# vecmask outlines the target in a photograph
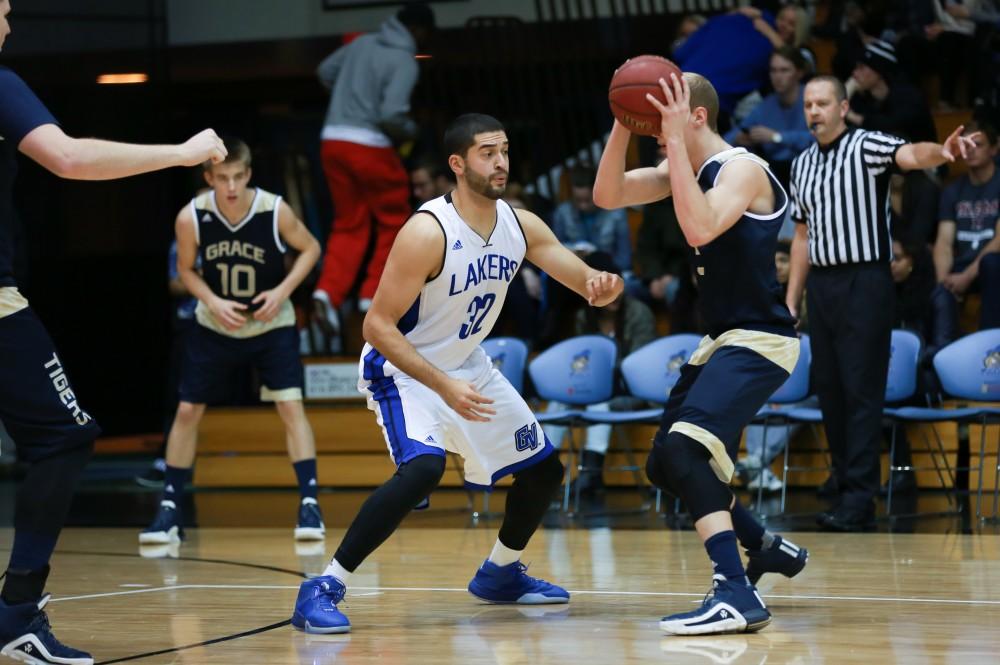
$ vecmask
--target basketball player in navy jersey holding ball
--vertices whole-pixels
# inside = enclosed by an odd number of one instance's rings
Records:
[[[598,307],[613,301],[623,289],[621,277],[591,269],[558,241],[545,223],[533,213],[514,209],[501,200],[509,178],[508,141],[503,125],[491,116],[469,113],[454,120],[444,134],[444,147],[457,181],[456,190],[423,204],[398,234],[364,325],[365,346],[359,368],[359,386],[382,429],[398,472],[366,500],[323,575],[301,584],[291,624],[309,633],[349,632],[351,623],[337,608],[357,567],[395,530],[405,516],[437,486],[445,467],[445,450],[463,455],[466,483],[485,488],[511,473],[515,478],[507,496],[505,516],[492,552],[467,587],[474,596],[491,603],[539,604],[568,602],[569,594],[562,588],[527,575],[520,558],[563,478],[563,467],[523,398],[492,364],[480,345],[492,328],[503,305],[508,285],[526,259]]]
[[[594,193],[595,203],[608,209],[657,201],[672,195],[680,227],[690,248],[690,259],[697,275],[701,313],[709,332],[682,369],[681,377],[671,393],[646,466],[651,482],[684,500],[714,566],[713,589],[699,609],[664,617],[659,625],[665,632],[685,635],[756,631],[772,620],[754,585],[764,572],[779,572],[790,577],[803,570],[808,552],[775,534],[767,533],[735,498],[729,486],[742,430],[796,366],[800,344],[775,275],[774,252],[788,197],[764,161],[741,148],[730,147],[717,133],[718,96],[709,81],[695,73],[660,81],[666,104],[647,94],[647,98],[662,115],[658,142],[666,148],[667,159],[658,166],[624,172],[629,131],[616,121],[600,164]],[[744,570],[736,539],[746,548],[750,563]]]
[[[302,403],[302,365],[299,357],[295,313],[288,298],[316,263],[321,250],[317,241],[280,196],[248,185],[251,175],[251,151],[242,140],[227,138],[227,159],[221,164],[204,163],[205,179],[212,189],[194,198],[176,217],[179,276],[190,293],[197,298],[196,324],[186,338],[178,409],[168,437],[163,497],[154,522],[139,535],[139,543],[161,545],[179,542],[183,537],[180,503],[194,460],[198,427],[207,404],[227,394],[227,381],[234,366],[253,365],[260,372],[263,399],[274,401],[285,427],[288,450],[298,482],[301,494],[295,540],[322,540],[325,531],[316,497],[317,490],[315,442]],[[300,252],[286,273],[285,255],[288,246]]]
[[[212,130],[205,130],[181,145],[133,145],[94,139],[78,139],[65,134],[51,113],[18,75],[0,66],[0,418],[14,441],[19,459],[29,467],[15,500],[13,541],[0,595],[0,655],[31,664],[93,665],[93,658],[87,653],[61,644],[53,635],[45,609],[50,597],[44,593],[50,562],[80,474],[89,457],[100,428],[76,396],[52,342],[39,319],[17,288],[12,268],[13,186],[16,177],[18,151],[59,177],[81,180],[110,180],[176,166],[192,166],[207,160],[218,162],[225,157],[225,147]],[[0,49],[10,33],[8,0],[0,0]]]

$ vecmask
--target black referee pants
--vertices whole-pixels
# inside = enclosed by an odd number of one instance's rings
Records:
[[[812,383],[819,400],[835,472],[841,493],[841,506],[847,509],[868,510],[879,488],[880,466],[881,422],[890,353],[890,344],[895,305],[895,291],[888,263],[867,263],[832,267],[812,267],[807,278],[807,310],[812,353]]]

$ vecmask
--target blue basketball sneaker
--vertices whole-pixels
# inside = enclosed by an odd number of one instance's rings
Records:
[[[0,650],[1,655],[32,665],[93,665],[94,661],[90,654],[66,646],[60,643],[53,634],[44,608],[51,596],[47,593],[37,602],[9,605],[0,600]]]
[[[307,498],[302,499],[300,506],[297,524],[294,531],[294,537],[296,541],[322,540],[325,535],[325,527],[322,519],[322,515],[318,503],[315,498]]]
[[[307,580],[301,584],[291,622],[294,627],[307,633],[326,634],[350,632],[350,621],[336,606],[343,600],[347,588],[338,578],[331,576],[321,576]]]
[[[774,535],[770,547],[759,550],[745,550],[748,560],[746,571],[747,578],[752,585],[756,585],[761,576],[766,573],[779,573],[789,578],[793,577],[803,570],[808,561],[808,549],[800,547],[788,540],[778,535]]]
[[[706,595],[701,607],[694,611],[665,616],[660,622],[660,628],[665,632],[678,635],[692,635],[752,632],[762,629],[771,622],[771,615],[756,590],[752,585],[729,580],[722,575],[716,574],[713,578],[713,588]]]
[[[184,537],[180,514],[174,502],[169,500],[163,500],[160,504],[158,511],[151,525],[142,531],[139,535],[139,544],[167,544],[180,542]]]
[[[569,593],[564,589],[540,579],[534,578],[526,574],[527,566],[519,561],[505,566],[498,566],[487,559],[478,570],[468,587],[470,593],[486,602],[498,604],[520,604],[529,605],[565,603],[569,602]]]

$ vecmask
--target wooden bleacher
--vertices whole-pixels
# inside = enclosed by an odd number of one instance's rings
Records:
[[[194,480],[196,487],[294,487],[296,480],[286,455],[284,431],[280,420],[271,406],[208,409],[202,424]],[[394,471],[374,415],[360,401],[348,404],[307,403],[307,412],[316,436],[320,483],[328,487],[374,487],[385,481]],[[818,439],[805,427],[792,440],[793,465],[823,467],[827,461],[824,453],[803,451],[825,450],[826,444],[822,428],[817,427]],[[656,428],[652,426],[624,426],[622,435],[629,439],[639,465],[643,464]],[[987,437],[987,472],[984,477],[984,486],[992,491],[999,435],[995,428]],[[949,424],[936,427],[950,456],[949,461],[954,467],[957,445],[957,427]],[[816,486],[826,478],[826,471],[798,472],[790,477],[791,486]],[[627,487],[635,481],[629,472],[609,472],[604,475],[607,485]],[[628,461],[615,436],[606,463],[607,467],[624,465]],[[463,484],[453,462],[449,462],[442,484],[446,487],[459,487]],[[910,440],[915,449],[923,447],[923,433],[931,434],[929,426],[909,427]],[[939,488],[940,484],[934,471],[918,472],[918,483],[922,488]],[[978,451],[981,427],[970,426],[969,439],[974,461]],[[927,454],[914,453],[914,463],[918,466],[931,466]],[[979,478],[971,473],[971,486],[976,487]],[[882,453],[883,475],[887,462],[887,452]],[[780,463],[775,463],[774,472],[780,474]],[[575,440],[582,441],[582,432],[577,432]]]

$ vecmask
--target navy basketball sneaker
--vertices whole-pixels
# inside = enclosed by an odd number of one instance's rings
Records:
[[[50,598],[50,594],[46,594],[37,602],[8,605],[0,599],[0,650],[1,655],[32,665],[93,665],[94,661],[90,654],[66,646],[60,643],[53,634],[44,608]]]
[[[143,530],[139,535],[139,544],[167,544],[179,542],[184,538],[183,529],[181,525],[181,517],[175,503],[169,500],[163,500],[160,504],[157,514],[150,526]]]
[[[468,586],[469,593],[487,602],[498,604],[522,604],[529,605],[565,603],[569,602],[569,593],[564,589],[540,579],[534,578],[526,574],[527,566],[519,561],[505,566],[499,566],[486,559]]]
[[[307,497],[301,501],[297,523],[294,532],[294,537],[296,541],[322,540],[325,535],[325,527],[322,519],[322,515],[318,503],[316,499]]]
[[[308,633],[324,634],[345,633],[350,631],[350,621],[336,606],[343,600],[347,588],[338,578],[331,576],[321,576],[307,580],[301,584],[291,622],[293,627]]]
[[[661,629],[665,632],[678,635],[695,635],[752,632],[762,629],[770,623],[771,615],[753,586],[730,580],[716,573],[713,577],[713,587],[706,596],[700,608],[693,611],[663,617],[660,623]]]
[[[779,535],[774,535],[769,547],[759,550],[745,550],[748,560],[746,575],[752,585],[756,585],[761,576],[766,573],[779,573],[789,578],[793,577],[803,570],[808,561],[808,549],[800,547]]]

